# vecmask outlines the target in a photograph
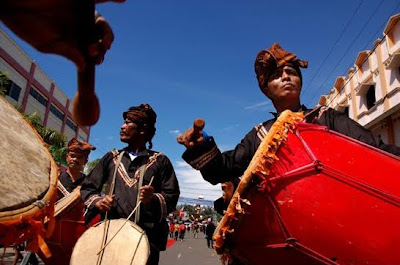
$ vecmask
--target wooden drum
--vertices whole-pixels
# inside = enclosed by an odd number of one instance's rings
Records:
[[[89,227],[85,225],[83,216],[84,206],[80,196],[80,187],[78,187],[68,195],[62,198],[55,203],[55,211],[54,215],[55,219],[55,226],[53,234],[49,238],[45,240],[51,252],[51,257],[45,257],[43,252],[37,253],[46,265],[68,265],[72,254],[73,248],[79,238]],[[93,225],[99,221],[99,216],[96,216],[89,225]]]
[[[18,245],[26,241],[28,242],[27,249],[37,252],[39,246],[45,255],[50,255],[43,239],[51,234],[54,224],[53,220],[54,204],[57,194],[57,183],[58,169],[55,163],[40,137],[35,130],[12,105],[8,103],[5,99],[0,97],[0,129],[1,135],[0,148],[1,152],[0,157],[0,192],[1,196],[0,205],[0,244],[5,246],[12,245]],[[47,217],[50,221],[46,229],[44,227],[44,219]]]
[[[71,260],[70,265],[110,265],[114,264],[123,265],[146,265],[150,252],[150,247],[146,233],[137,225],[133,222],[122,219],[117,219],[104,222],[102,222],[95,226],[89,228],[79,239],[74,248]],[[105,230],[105,226],[108,226],[108,232],[106,234],[106,246],[102,254],[98,254],[101,249],[103,235]]]
[[[285,111],[280,116],[262,142],[249,166],[245,172],[229,206],[214,235],[216,251],[226,260],[235,259],[246,265],[291,264],[301,265],[320,264],[400,264],[397,242],[400,237],[400,159],[392,155],[317,125],[301,123],[301,115]]]

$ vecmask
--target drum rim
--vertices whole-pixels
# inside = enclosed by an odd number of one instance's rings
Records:
[[[11,222],[19,219],[22,220],[26,219],[28,217],[40,217],[46,214],[46,212],[50,212],[47,209],[50,207],[54,207],[54,203],[56,199],[57,190],[58,172],[58,168],[50,152],[45,146],[43,140],[31,123],[20,113],[17,111],[22,119],[25,120],[34,132],[38,140],[43,146],[50,160],[49,187],[40,201],[44,201],[45,205],[40,207],[35,202],[22,208],[0,212],[0,223]],[[10,106],[12,106],[8,101],[3,98],[1,100]]]

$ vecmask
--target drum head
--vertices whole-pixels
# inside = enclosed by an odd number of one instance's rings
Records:
[[[122,226],[122,228],[107,246],[104,250],[101,263],[98,264],[107,265],[115,264],[122,265],[146,265],[150,251],[148,239],[144,231],[134,223],[130,221],[125,222],[125,219],[118,219],[116,220],[111,220],[106,223],[109,225],[108,231],[107,242],[111,239]],[[97,225],[88,229],[79,239],[76,244],[73,251],[70,263],[70,265],[96,265],[99,255],[97,255],[101,248],[105,222],[102,222]]]
[[[2,197],[0,201],[0,212],[22,208],[43,197],[49,188],[50,162],[50,158],[48,153],[36,132],[15,108],[4,99],[0,99],[0,130],[1,134],[0,149],[2,151],[0,155],[0,193]]]
[[[76,188],[76,189],[71,192],[71,193],[57,201],[55,204],[55,211],[54,215],[55,217],[64,214],[62,213],[66,213],[74,207],[80,200],[80,188]]]

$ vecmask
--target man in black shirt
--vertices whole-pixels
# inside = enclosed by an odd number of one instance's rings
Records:
[[[147,265],[159,264],[159,250],[165,250],[169,230],[166,220],[166,216],[175,209],[180,194],[178,182],[172,164],[166,155],[152,150],[152,139],[155,133],[156,114],[148,103],[129,108],[123,115],[124,122],[121,127],[120,134],[120,140],[128,145],[123,150],[114,150],[106,154],[82,183],[81,196],[87,208],[86,220],[99,212],[108,212],[108,219],[127,218],[140,201],[140,207],[130,219],[135,222],[146,232],[150,243],[150,255]],[[115,168],[117,168],[113,195],[101,195],[102,188],[105,183],[113,183]],[[149,149],[145,146],[149,142]]]
[[[300,103],[300,95],[302,84],[302,77],[300,69],[308,67],[308,62],[298,59],[296,55],[285,50],[276,43],[268,49],[260,51],[255,59],[255,70],[259,86],[264,95],[271,100],[277,112],[274,118],[254,127],[233,150],[221,153],[212,137],[207,136],[190,128],[177,138],[178,142],[188,147],[182,157],[194,168],[200,170],[204,179],[213,184],[222,183],[241,176],[249,164],[263,138],[267,133],[282,111],[289,110],[296,112],[305,111],[305,122],[323,125],[330,129],[391,153],[400,156],[400,148],[392,145],[387,145],[377,138],[368,130],[342,113],[329,108],[319,107],[308,109]]]

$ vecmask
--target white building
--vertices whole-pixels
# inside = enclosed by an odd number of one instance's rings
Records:
[[[366,128],[370,129],[374,134],[382,138],[385,143],[394,144],[400,147],[400,22],[400,13],[390,18],[384,30],[382,38],[375,41],[374,47],[371,50],[361,51],[355,59],[354,67],[348,69],[347,76],[338,76],[329,94],[321,97],[319,103],[347,113],[349,117],[356,121]]]

